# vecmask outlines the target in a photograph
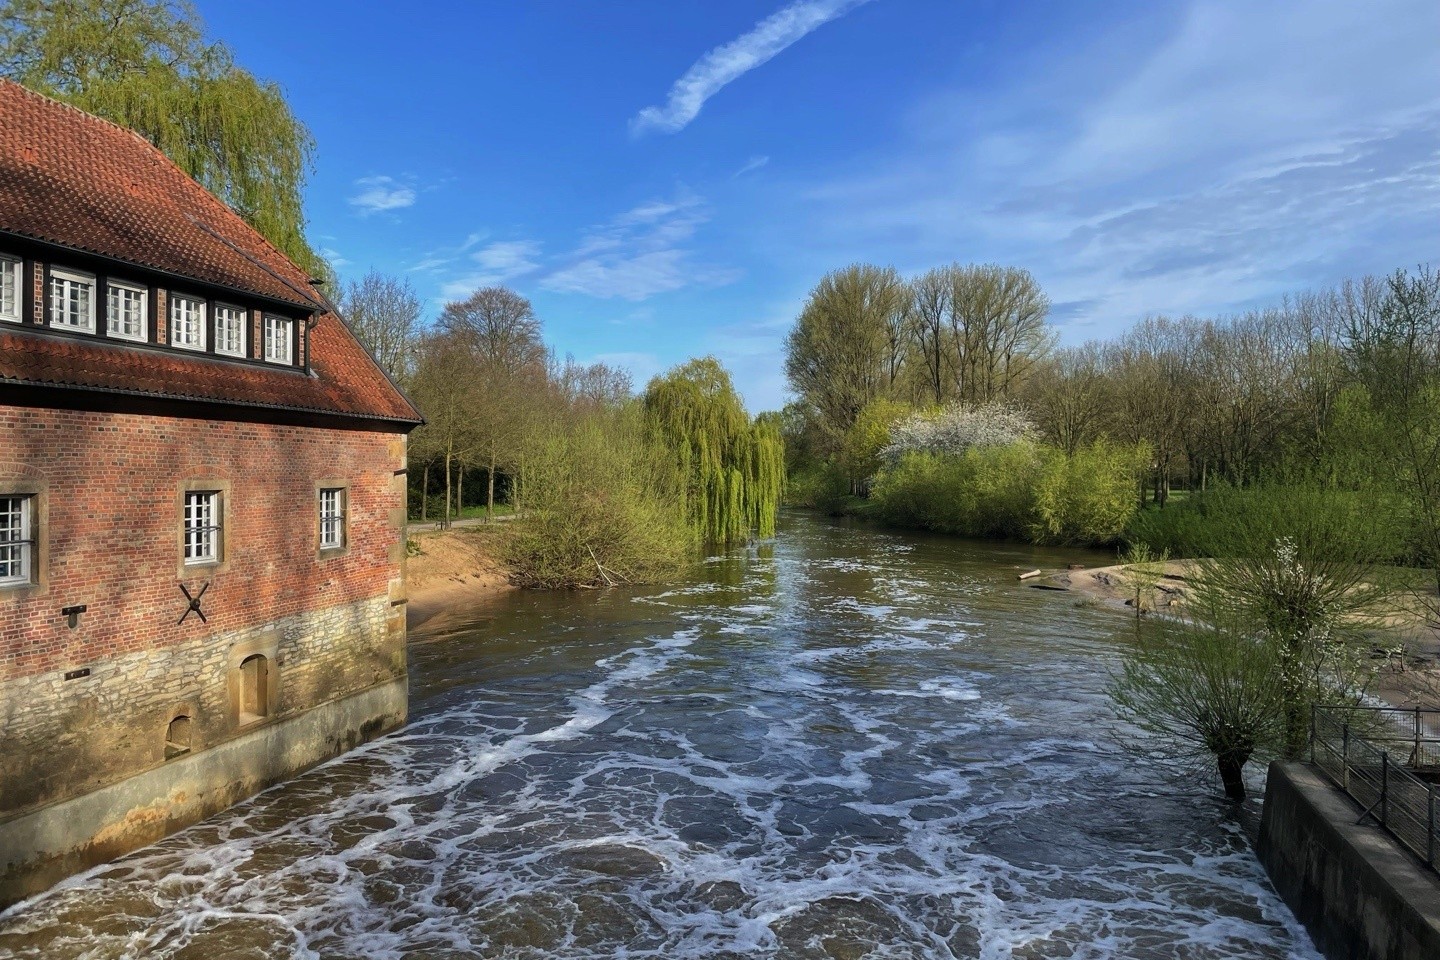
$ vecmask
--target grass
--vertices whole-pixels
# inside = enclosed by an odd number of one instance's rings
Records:
[[[466,505],[451,519],[472,519],[485,518],[487,514],[485,505]],[[438,501],[432,499],[429,512],[424,522],[435,522],[443,518],[443,498]],[[493,514],[498,517],[513,514],[514,510],[513,505],[497,503]],[[419,502],[412,500],[410,520],[414,522],[420,521],[419,508]]]

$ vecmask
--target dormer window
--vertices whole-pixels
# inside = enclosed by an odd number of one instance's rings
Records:
[[[171,293],[169,311],[170,321],[170,342],[172,346],[186,349],[203,351],[206,347],[205,324],[205,302],[199,299]]]
[[[264,317],[264,359],[269,362],[280,364],[293,364],[293,352],[294,320],[270,315]]]
[[[148,339],[147,321],[148,317],[148,290],[144,287],[110,279],[107,283],[108,299],[107,329],[110,336],[118,338],[143,342]]]
[[[0,321],[17,322],[22,321],[22,314],[23,262],[16,258],[0,256]]]
[[[95,304],[94,299],[95,279],[93,275],[52,267],[49,283],[49,298],[52,327],[88,333],[95,333]]]
[[[242,308],[224,304],[216,304],[214,312],[215,316],[215,351],[220,354],[239,357],[246,357],[245,344],[245,335],[247,312]]]

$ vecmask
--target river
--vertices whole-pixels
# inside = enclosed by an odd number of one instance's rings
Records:
[[[1210,782],[1185,783],[1126,754],[1104,688],[1127,632],[1124,617],[1016,583],[1016,568],[1105,561],[1098,555],[889,532],[790,514],[775,541],[712,559],[684,586],[571,594],[512,593],[417,639],[411,650],[412,720],[406,728],[166,840],[73,880],[0,916],[0,957],[69,958],[456,960],[475,957],[562,958],[1298,958],[1320,958],[1274,891]]]

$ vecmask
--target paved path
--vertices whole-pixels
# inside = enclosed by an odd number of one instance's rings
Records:
[[[407,531],[409,533],[438,531],[443,528],[440,521],[416,521],[408,524]],[[453,520],[449,523],[451,528],[457,528],[482,526],[492,521],[484,517],[473,517]],[[507,522],[517,518],[520,514],[504,514],[493,517],[493,523]]]

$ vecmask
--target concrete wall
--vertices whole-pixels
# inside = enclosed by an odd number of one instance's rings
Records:
[[[1360,808],[1320,774],[1306,765],[1275,763],[1270,768],[1257,852],[1278,892],[1306,927],[1319,948],[1330,960],[1435,960],[1440,957],[1440,879],[1371,822],[1357,826]]]
[[[403,724],[407,707],[407,681],[403,676],[281,720],[260,725],[207,750],[176,757],[164,765],[103,788],[0,823],[0,908],[39,892],[68,875],[117,857],[213,814],[303,770]]]

